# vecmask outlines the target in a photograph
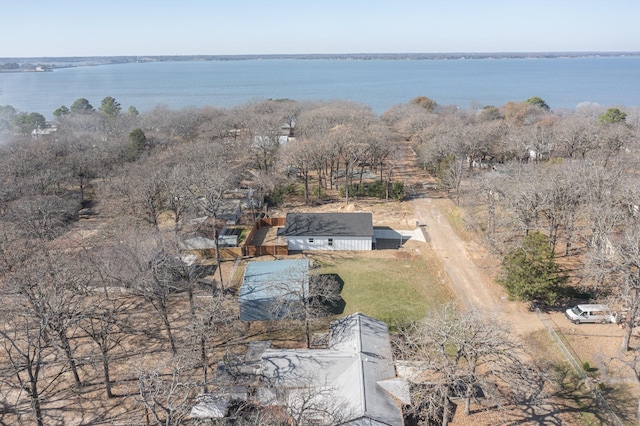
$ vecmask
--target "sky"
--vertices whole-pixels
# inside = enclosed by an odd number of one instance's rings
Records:
[[[196,55],[379,53],[541,52],[640,51],[640,1],[546,0],[527,1],[513,0],[275,0],[0,0],[0,57]]]

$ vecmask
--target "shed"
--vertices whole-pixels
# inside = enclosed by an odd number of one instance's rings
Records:
[[[278,230],[278,238],[285,238],[289,250],[372,250],[373,244],[375,240],[371,213],[287,213],[285,227]]]
[[[218,211],[216,215],[217,219],[226,221],[226,225],[234,225],[239,224],[242,213],[242,201],[237,199],[223,199],[219,201]]]
[[[240,321],[277,320],[294,313],[303,297],[309,293],[309,259],[288,259],[286,260],[264,261],[253,261],[248,263],[246,267],[239,297]]]

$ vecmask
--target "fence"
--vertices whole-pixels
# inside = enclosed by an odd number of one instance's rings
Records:
[[[266,255],[281,256],[288,255],[288,247],[286,244],[254,245],[252,243],[257,232],[264,227],[280,227],[285,225],[285,218],[263,218],[256,221],[247,235],[243,244],[239,247],[220,247],[219,252],[219,256],[221,260],[232,260],[244,257],[254,257]],[[216,248],[209,248],[207,249],[198,249],[186,250],[186,252],[196,254],[199,258],[210,259],[216,259]]]
[[[275,256],[288,254],[288,245],[252,245],[253,240],[257,232],[264,227],[280,227],[285,225],[286,218],[261,218],[255,222],[251,230],[247,235],[244,246],[242,247],[244,256],[255,257],[253,256],[271,255]]]
[[[549,318],[541,312],[539,308],[536,308],[536,313],[539,319],[562,352],[580,377],[585,381],[595,398],[599,407],[601,407],[607,414],[612,425],[619,426],[625,426],[622,422],[609,406],[601,393],[593,386],[589,376],[587,374],[571,353],[552,326],[550,324]]]

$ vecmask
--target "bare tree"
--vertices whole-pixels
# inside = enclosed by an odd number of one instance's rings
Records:
[[[382,114],[381,119],[392,129],[408,139],[418,133],[422,130],[431,126],[434,121],[438,119],[437,115],[414,103],[406,103],[393,106]]]
[[[69,369],[73,375],[75,383],[79,388],[82,384],[72,349],[71,339],[77,330],[78,322],[83,313],[83,306],[81,300],[86,296],[89,277],[83,270],[73,257],[61,255],[55,256],[44,249],[44,251],[32,253],[32,257],[24,264],[14,270],[10,276],[12,291],[18,297],[23,298],[26,309],[29,309],[33,318],[39,318],[39,323],[45,323],[48,331],[53,333],[54,338],[47,342],[63,351],[69,363]],[[49,339],[51,335],[44,335]]]
[[[509,172],[512,178],[510,185],[504,187],[506,206],[512,214],[518,227],[524,231],[524,235],[528,235],[529,231],[534,231],[539,229],[539,220],[543,211],[546,207],[548,202],[548,193],[544,190],[542,185],[546,180],[540,175],[544,172],[533,165],[514,165]]]
[[[113,350],[120,346],[125,339],[130,336],[131,327],[128,321],[130,312],[137,310],[140,307],[132,301],[125,298],[119,299],[109,297],[96,303],[92,300],[92,309],[81,319],[80,326],[89,338],[97,345],[100,352],[100,359],[102,364],[103,376],[107,398],[112,398],[116,395],[112,392],[113,383],[111,375],[111,360]]]
[[[197,387],[190,377],[191,366],[181,358],[175,358],[170,361],[151,368],[138,368],[138,401],[151,416],[155,424],[159,426],[176,426],[181,424],[189,413],[194,399],[196,395]]]
[[[640,355],[637,348],[631,353],[621,354],[615,359],[620,362],[628,368],[632,373],[637,383],[639,389],[640,387]],[[640,398],[638,398],[636,410],[636,418],[639,423],[640,421]]]
[[[295,389],[291,389],[288,393],[287,409],[290,416],[290,423],[295,426],[300,426],[318,423],[328,425],[336,425],[341,424],[348,420],[350,411],[346,402],[340,400],[335,389],[309,384],[302,383],[297,385]]]
[[[288,142],[285,150],[281,150],[285,153],[280,157],[284,167],[288,169],[293,166],[297,175],[302,179],[304,191],[305,203],[309,204],[310,200],[310,193],[309,186],[311,177],[311,173],[314,169],[317,160],[316,147],[316,142],[308,139],[297,139],[296,141]]]
[[[74,287],[74,281],[66,281],[73,274],[62,258],[47,258],[33,251],[27,265],[23,264],[17,266],[5,277],[7,281],[2,288],[5,295],[4,309],[0,311],[2,326],[0,330],[0,340],[8,361],[7,373],[13,376],[13,380],[7,375],[4,380],[15,381],[15,391],[25,391],[29,398],[35,421],[38,425],[46,424],[42,404],[44,395],[51,391],[61,382],[60,378],[68,371],[72,372],[76,385],[80,382],[68,335],[72,330],[77,319],[77,298],[81,297],[82,289]],[[58,357],[63,354],[66,358],[66,363]]]
[[[603,167],[607,168],[610,164],[610,163],[616,159],[623,149],[626,146],[630,143],[632,136],[631,129],[624,123],[608,123],[600,125],[601,131],[599,134],[599,151],[602,161]]]
[[[23,390],[28,395],[35,422],[39,426],[46,425],[42,404],[43,397],[66,371],[64,364],[56,361],[55,349],[47,343],[46,335],[48,327],[47,323],[33,317],[21,308],[10,318],[3,319],[3,325],[0,329],[0,336],[9,366],[9,373],[13,375],[17,385],[13,390]],[[10,377],[6,376],[2,379],[10,381]]]
[[[441,162],[452,155],[459,153],[464,156],[461,152],[460,147],[460,141],[464,140],[463,130],[464,126],[460,118],[456,116],[446,116],[428,128],[424,129],[416,134],[413,139],[417,145],[416,149],[423,167],[434,175],[436,175],[440,166]]]
[[[274,395],[274,402],[278,405],[285,405],[288,418],[288,423],[297,426],[314,424],[325,425],[336,425],[347,423],[355,417],[353,408],[348,401],[344,399],[344,393],[342,389],[338,389],[326,383],[325,373],[318,371],[314,372],[289,364],[291,360],[277,356],[267,360],[268,370],[262,379]]]
[[[268,100],[250,104],[236,110],[243,123],[241,134],[252,158],[251,167],[264,172],[272,170],[281,144],[281,137],[288,137],[293,135],[298,115],[303,106],[297,102],[291,100],[284,99],[280,100]]]
[[[26,238],[37,238],[43,240],[51,240],[61,235],[73,221],[77,219],[77,213],[80,208],[80,204],[75,200],[55,195],[24,197],[14,201],[8,205],[5,214],[6,220]]]
[[[453,191],[456,204],[458,207],[460,203],[461,187],[462,181],[466,171],[465,164],[466,160],[460,156],[453,155],[453,154],[441,161],[437,176],[440,180],[440,185],[449,191]]]
[[[321,149],[322,155],[317,156],[324,162],[324,166],[319,176],[325,176],[331,189],[337,179],[338,172],[344,155],[345,142],[350,142],[354,150],[359,143],[365,144],[367,139],[358,139],[356,136],[358,132],[357,126],[366,127],[366,122],[376,122],[377,120],[368,108],[363,105],[347,102],[327,102],[311,106],[300,113],[296,125],[297,137],[315,141]],[[354,151],[346,155],[351,162],[351,170],[353,170],[353,155]]]
[[[159,226],[159,221],[160,215],[166,210],[166,196],[165,198],[163,183],[165,171],[160,168],[150,160],[143,162],[136,162],[135,167],[131,166],[124,169],[123,176],[126,180],[126,186],[125,190],[135,214],[140,215],[145,220],[157,229]]]
[[[238,320],[238,315],[236,307],[237,303],[233,297],[226,295],[221,291],[211,297],[201,298],[194,305],[192,313],[191,330],[191,336],[195,350],[199,355],[199,362],[202,372],[202,379],[201,384],[203,393],[208,392],[209,372],[211,352],[232,343],[243,335],[244,328]]]
[[[179,163],[172,166],[163,180],[162,186],[165,199],[165,204],[169,210],[173,213],[174,219],[174,230],[177,235],[187,210],[194,205],[194,194],[195,186],[193,181],[194,171],[191,163],[187,161],[183,163]]]
[[[555,136],[557,153],[566,158],[575,158],[584,159],[590,151],[594,150],[597,146],[598,132],[598,128],[595,119],[577,116],[571,116],[565,118],[558,123],[557,130]]]
[[[311,348],[311,333],[313,322],[317,319],[328,316],[342,300],[340,293],[341,287],[335,276],[311,273],[307,276],[304,272],[295,268],[283,272],[283,278],[280,282],[272,283],[270,291],[276,296],[276,301],[272,305],[271,317],[283,320],[299,320],[303,323],[307,348]]]
[[[431,315],[423,321],[410,327],[402,333],[398,347],[402,357],[413,361],[432,385],[432,391],[414,393],[414,399],[418,407],[423,406],[425,411],[421,415],[427,418],[435,413],[442,413],[442,425],[448,424],[450,415],[449,401],[452,396],[462,397],[465,402],[465,413],[469,416],[471,401],[478,401],[478,389],[495,406],[500,407],[511,402],[517,402],[532,392],[540,392],[541,380],[533,369],[526,367],[523,361],[526,357],[521,346],[510,338],[508,330],[495,319],[482,317],[476,312],[461,312],[449,303],[441,311]]]
[[[605,281],[609,283],[608,287],[613,293],[627,312],[622,324],[625,328],[621,345],[621,351],[630,351],[630,342],[635,323],[640,314],[640,221],[636,218],[631,218],[620,235],[611,234],[608,240],[608,249],[600,252],[591,252],[592,260],[590,266],[594,275],[600,275],[599,281]]]
[[[216,259],[220,276],[220,285],[223,286],[223,279],[220,264],[221,260],[219,246],[219,218],[225,192],[236,187],[239,179],[238,165],[233,163],[231,159],[227,157],[223,147],[219,145],[200,143],[194,145],[186,157],[191,159],[194,169],[198,173],[194,176],[195,194],[198,198],[198,204],[197,208],[200,213],[212,219],[212,231],[216,247]]]
[[[596,256],[600,256],[606,252],[610,236],[617,227],[623,224],[629,211],[621,207],[618,200],[623,182],[629,179],[628,175],[624,173],[625,168],[624,164],[619,164],[615,167],[606,168],[599,165],[580,169],[576,183],[584,197],[584,212],[588,225],[588,232],[585,236],[589,248]]]
[[[113,256],[118,259],[117,268],[109,272],[109,278],[143,297],[153,308],[161,320],[171,347],[172,353],[177,354],[176,340],[170,318],[172,295],[187,290],[192,283],[189,266],[182,260],[180,255],[177,251],[178,245],[174,239],[156,232],[145,232],[134,229],[119,238],[113,249]]]
[[[486,219],[479,219],[480,222],[484,222],[481,226],[483,227],[490,241],[494,244],[497,237],[497,231],[499,219],[499,206],[504,196],[503,185],[504,185],[502,177],[498,173],[493,172],[479,175],[473,182],[473,191],[477,196],[474,197],[477,205],[482,210],[486,208]],[[481,214],[485,217],[484,210]]]

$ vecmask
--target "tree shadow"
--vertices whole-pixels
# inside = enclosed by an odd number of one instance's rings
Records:
[[[343,314],[346,307],[346,301],[342,298],[341,293],[344,287],[344,280],[337,274],[323,274],[325,275],[337,283],[337,292],[338,294],[331,298],[324,301],[326,307],[329,315],[339,315]]]
[[[522,418],[511,424],[527,424],[556,425],[561,424],[566,415],[583,417],[588,414],[599,424],[610,424],[611,420],[607,411],[597,399],[587,384],[576,376],[572,369],[568,366],[556,366],[551,366],[552,380],[555,384],[555,390],[543,397],[543,401],[536,397],[529,401],[524,401],[524,410]]]

